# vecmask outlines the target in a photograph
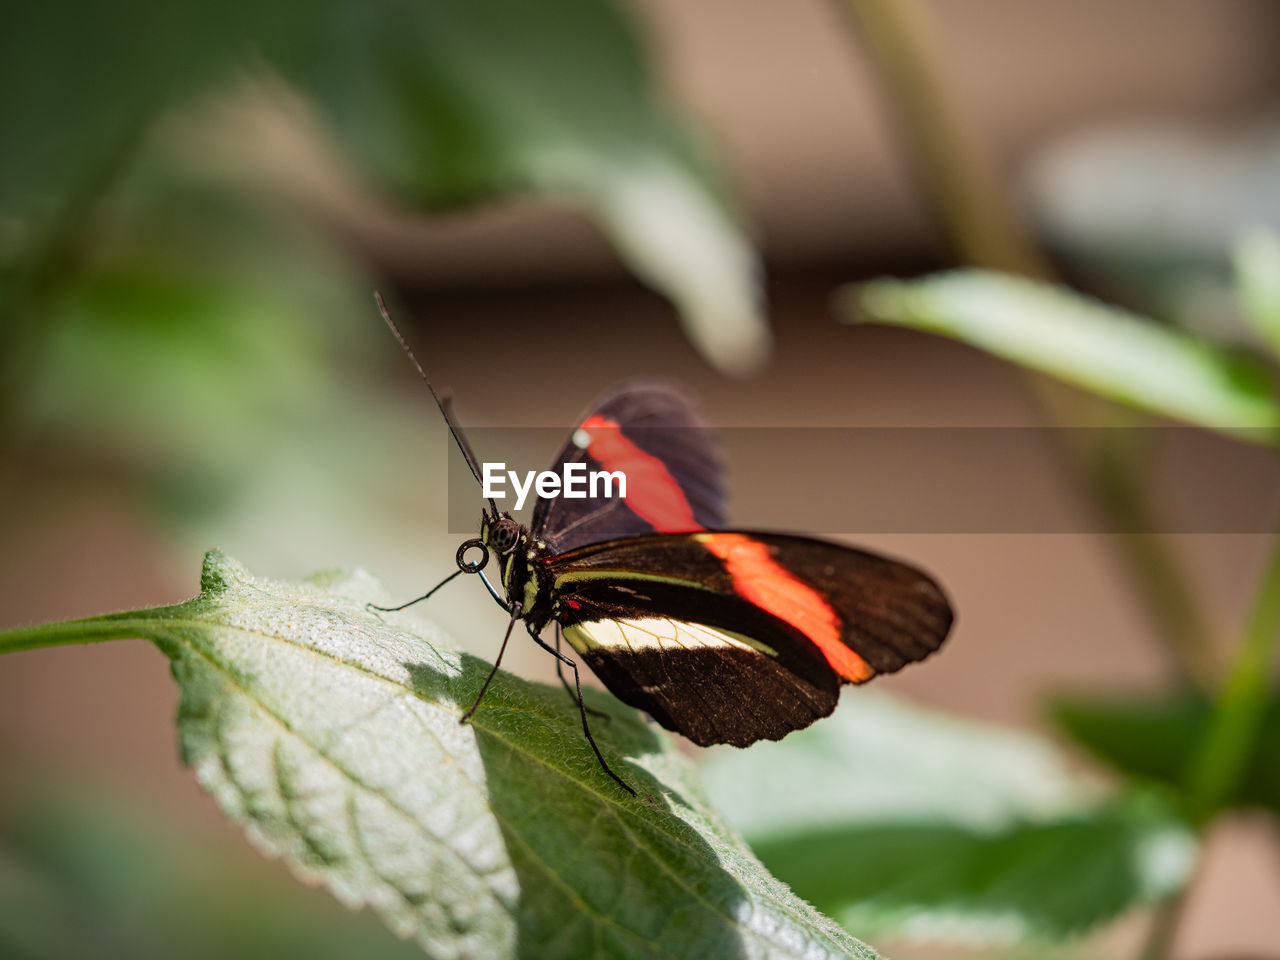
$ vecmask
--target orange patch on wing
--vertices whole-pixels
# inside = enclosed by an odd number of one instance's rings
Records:
[[[588,441],[587,453],[608,471],[621,471],[627,478],[626,506],[660,533],[678,533],[702,530],[682,489],[661,460],[644,451],[625,436],[617,423],[594,414],[582,423],[579,432],[585,433]]]
[[[859,683],[871,679],[876,673],[864,659],[842,642],[839,617],[819,593],[777,563],[771,555],[767,545],[740,534],[710,533],[697,537],[715,556],[724,561],[737,594],[795,627],[816,644],[826,660],[839,675],[850,682]]]

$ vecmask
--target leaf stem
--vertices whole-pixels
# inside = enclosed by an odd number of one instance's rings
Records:
[[[926,193],[932,197],[934,210],[948,239],[967,263],[1034,276],[1050,276],[1051,268],[1028,238],[988,167],[966,136],[935,69],[925,42],[927,19],[917,0],[841,0],[860,25],[895,107],[894,118],[901,122],[905,137],[912,146],[911,157],[918,165],[917,177]]]
[[[1270,556],[1264,569],[1254,604],[1240,648],[1232,664],[1208,728],[1192,755],[1188,779],[1188,790],[1194,815],[1203,822],[1216,812],[1236,788],[1253,751],[1264,719],[1269,691],[1271,670],[1280,644],[1280,535],[1272,541]]]
[[[1165,960],[1170,955],[1185,910],[1185,906],[1192,883],[1189,879],[1178,893],[1158,906],[1152,918],[1150,926],[1139,956],[1141,960]]]
[[[1165,541],[1155,531],[1155,523],[1135,481],[1139,459],[1146,451],[1134,449],[1134,433],[1109,428],[1097,450],[1090,480],[1097,504],[1118,529],[1118,542],[1131,574],[1183,683],[1204,695],[1212,691],[1217,671],[1208,641],[1209,631],[1203,611],[1195,601],[1192,585],[1175,561]]]
[[[75,620],[37,624],[0,631],[0,654],[75,644],[83,644],[149,636],[152,621],[185,609],[185,604],[116,613]]]

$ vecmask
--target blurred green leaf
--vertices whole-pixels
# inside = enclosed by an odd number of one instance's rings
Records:
[[[369,425],[341,432],[353,415],[375,416],[367,407],[384,398],[360,369],[361,360],[383,343],[366,285],[356,296],[360,272],[304,236],[298,227],[223,200],[219,217],[174,222],[156,210],[138,232],[122,231],[112,252],[85,264],[42,300],[38,343],[2,354],[10,443],[31,450],[53,451],[75,470],[87,464],[121,470],[145,492],[146,507],[185,524],[202,520],[251,493],[287,462],[305,461],[336,442],[354,447]],[[187,210],[209,198],[191,190],[171,195],[171,204]],[[342,497],[335,476],[334,496],[318,508],[341,511]],[[363,313],[370,321],[364,328],[352,322]]]
[[[1200,742],[1215,710],[1211,702],[1193,694],[1153,697],[1062,697],[1050,705],[1050,719],[1086,751],[1127,777],[1170,787],[1179,792],[1184,789],[1195,745]],[[1225,805],[1263,807],[1280,814],[1280,701],[1272,700],[1268,706],[1265,721],[1236,792]]]
[[[1043,243],[1082,286],[1215,341],[1258,346],[1236,304],[1230,270],[1232,252],[1243,232],[1258,224],[1280,225],[1280,126],[1273,115],[1260,115],[1256,120],[1227,127],[1186,119],[1126,119],[1068,131],[1033,150],[1025,165],[1018,194]]]
[[[1257,442],[1274,442],[1280,412],[1266,368],[1248,357],[1227,352],[1133,314],[1054,285],[985,271],[963,270],[912,281],[882,280],[843,289],[841,301],[847,321],[865,320],[918,328],[958,339],[1010,361],[1072,383],[1119,402]]]
[[[1061,757],[1040,739],[929,714],[862,692],[843,703],[834,716],[777,744],[759,744],[749,753],[716,752],[705,773],[710,791],[768,868],[810,902],[849,927],[875,934],[973,942],[1005,942],[1022,938],[1066,936],[1177,891],[1188,876],[1196,844],[1190,831],[1154,796],[1109,800],[1068,772]]]
[[[599,187],[587,198],[595,204],[595,215],[632,272],[671,299],[679,311],[688,337],[705,358],[724,373],[740,375],[756,371],[771,351],[771,339],[764,313],[760,265],[756,253],[733,220],[705,189],[667,158],[652,154],[604,170]]]
[[[1273,231],[1259,228],[1244,234],[1237,243],[1234,257],[1237,295],[1241,303],[1243,315],[1280,358],[1280,235]]]
[[[370,15],[339,5],[346,32],[336,33],[330,50],[287,73],[322,102],[343,146],[381,187],[425,207],[479,202],[501,194],[535,192],[559,196],[584,207],[603,228],[630,269],[676,303],[691,339],[711,362],[731,373],[746,373],[763,361],[769,349],[756,256],[714,184],[716,173],[663,98],[655,92],[641,44],[617,5],[607,0],[553,0],[533,5],[516,0],[462,3],[392,3],[392,15]]]
[[[1077,268],[1116,263],[1166,272],[1170,280],[1179,272],[1225,267],[1236,238],[1253,223],[1276,223],[1280,216],[1280,125],[1272,115],[1261,115],[1253,122],[1225,127],[1184,119],[1127,119],[1074,130],[1050,140],[1032,153],[1020,185],[1033,221],[1051,246]]]
[[[863,690],[844,698],[833,716],[778,743],[760,742],[747,751],[712,747],[703,771],[708,790],[734,825],[757,838],[801,823],[821,827],[847,823],[851,814],[866,820],[906,819],[998,828],[1027,817],[1050,818],[1091,801],[1094,790],[1069,772],[1059,752],[1043,739],[928,712],[875,691]],[[892,770],[892,776],[870,775]]]
[[[34,790],[27,780],[21,801],[7,795],[3,843],[0,847],[0,956],[37,960],[75,960],[84,956],[201,960],[252,960],[296,956],[328,960],[351,958],[407,958],[421,955],[415,946],[391,936],[371,915],[335,911],[322,895],[264,872],[250,869],[225,848],[166,822],[161,811],[140,809],[98,787],[47,785]]]
[[[431,956],[811,957],[875,956],[768,875],[706,805],[682,755],[637,714],[603,695],[595,702],[611,718],[598,726],[599,747],[641,795],[627,796],[600,769],[582,737],[577,711],[560,690],[500,674],[470,725],[457,722],[488,673],[487,663],[449,650],[437,629],[397,616],[386,621],[366,611],[365,602],[384,599],[367,576],[327,575],[299,585],[253,579],[238,565],[215,552],[207,557],[200,596],[185,604],[0,633],[0,651],[136,636],[152,639],[169,657],[182,692],[179,717],[183,754],[201,782],[265,855],[282,858],[302,880],[323,885],[348,907],[371,906],[395,933],[416,939]]]
[[[102,186],[104,174],[139,144],[158,112],[226,76],[236,64],[247,65],[260,53],[305,39],[314,5],[305,3],[222,4],[199,0],[118,0],[110,5],[51,0],[45,3],[16,5],[7,10],[0,46],[0,128],[6,131],[5,149],[0,152],[0,210],[5,216],[33,218],[34,224],[65,215],[74,196]]]
[[[534,6],[517,0],[476,0],[463,4],[397,0],[231,5],[199,0],[131,0],[98,13],[55,0],[23,8],[0,35],[0,84],[23,95],[0,99],[0,122],[14,145],[0,160],[0,211],[11,217],[35,269],[50,269],[47,231],[75,233],[118,168],[126,165],[163,108],[191,103],[195,93],[223,87],[236,75],[274,69],[316,102],[340,147],[381,194],[428,209],[486,202],[509,194],[542,193],[567,199],[595,218],[634,273],[674,301],[693,341],[713,363],[730,372],[746,372],[764,360],[769,348],[756,258],[701,151],[665,100],[655,92],[639,42],[625,17],[610,0],[551,0]]]
[[[150,269],[139,263],[89,274],[58,299],[39,370],[28,393],[32,425],[91,434],[80,440],[130,448],[135,456],[161,465],[187,456],[198,457],[202,468],[240,470],[245,460],[257,460],[263,446],[262,411],[271,410],[286,422],[286,411],[298,413],[313,396],[323,393],[323,380],[313,357],[319,339],[284,293],[198,272],[183,277],[176,270]],[[90,409],[83,406],[85,395],[100,398]],[[241,384],[254,384],[254,389],[236,389]]]
[[[1082,932],[1131,908],[1173,894],[1188,873],[1190,840],[1161,807],[1137,804],[1098,808],[1072,819],[1014,825],[994,833],[947,824],[879,823],[807,832],[755,842],[753,849],[765,864],[800,896],[849,927],[873,932],[891,931],[907,937],[959,941],[1007,941],[1036,937],[1061,938]]]

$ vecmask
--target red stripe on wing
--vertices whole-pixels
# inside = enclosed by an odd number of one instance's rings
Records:
[[[644,451],[624,435],[618,423],[594,414],[585,420],[575,435],[583,434],[588,454],[607,471],[621,471],[627,478],[626,506],[660,533],[682,533],[705,529],[695,520],[692,508],[679,484],[661,460]]]
[[[710,552],[723,561],[737,593],[745,599],[795,627],[816,644],[825,659],[840,676],[853,683],[862,683],[876,674],[867,662],[842,641],[840,620],[835,611],[819,593],[776,562],[766,544],[741,534],[723,533],[707,533],[697,538]]]

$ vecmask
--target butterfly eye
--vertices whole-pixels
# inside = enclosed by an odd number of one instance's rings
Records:
[[[502,553],[510,552],[515,546],[519,538],[519,527],[516,522],[507,518],[500,518],[490,531],[490,541],[493,548]]]

